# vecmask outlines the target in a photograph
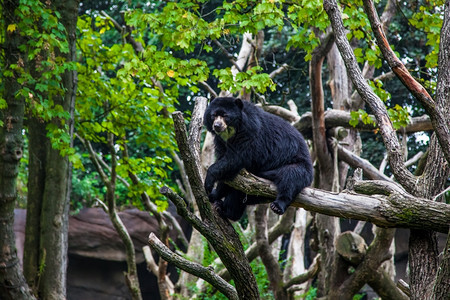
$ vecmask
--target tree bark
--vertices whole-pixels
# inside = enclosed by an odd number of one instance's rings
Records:
[[[278,261],[272,254],[270,245],[268,241],[267,228],[267,211],[268,205],[267,204],[263,205],[258,205],[255,211],[255,230],[256,228],[255,236],[257,244],[258,250],[259,255],[266,269],[270,284],[270,288],[274,294],[275,300],[282,300],[287,299],[287,293],[283,286],[283,278]]]
[[[16,80],[21,77],[20,73],[26,66],[27,55],[18,48],[26,42],[17,28],[12,31],[7,31],[8,25],[16,24],[20,22],[14,12],[19,6],[19,1],[12,0],[2,2],[4,48],[2,52],[4,56],[4,62],[2,62],[2,69],[11,71],[13,75],[5,77],[2,71],[2,80],[4,85],[3,94],[7,107],[0,110],[0,120],[2,124],[0,128],[0,297],[7,300],[30,299],[35,299],[24,278],[19,261],[15,244],[14,223],[14,211],[17,194],[16,184],[20,160],[23,154],[23,140],[22,135],[25,100],[21,95],[16,95],[22,87]],[[13,63],[20,68],[15,70],[10,68]]]
[[[447,125],[450,111],[450,75],[448,71],[450,67],[450,0],[445,1],[444,14],[444,21],[441,29],[438,65],[438,80],[436,90],[436,102],[437,104],[447,117]],[[437,273],[433,291],[433,299],[444,299],[450,295],[450,232],[448,233],[446,246],[444,246],[443,255]],[[449,162],[447,159],[447,169]]]
[[[312,131],[314,150],[318,167],[316,171],[314,186],[324,190],[332,190],[334,177],[338,175],[333,167],[336,162],[337,157],[333,157],[329,149],[325,125],[324,109],[324,97],[322,81],[322,66],[326,55],[332,47],[335,35],[331,34],[322,40],[321,46],[317,47],[313,52],[309,70],[311,95],[312,125]],[[334,270],[334,239],[340,231],[338,219],[325,215],[319,214],[315,216],[315,223],[317,230],[320,253],[321,263],[322,268],[319,274],[318,285],[318,296],[324,296],[328,294],[331,283],[331,272],[328,270]]]
[[[66,70],[62,75],[62,84],[66,94],[53,97],[55,105],[60,105],[72,118],[63,122],[56,118],[48,122],[42,122],[40,116],[30,117],[29,126],[30,141],[29,139],[30,163],[29,168],[30,178],[28,187],[29,191],[27,209],[27,220],[24,265],[25,274],[30,284],[35,285],[39,281],[38,291],[43,299],[65,298],[66,292],[67,249],[68,245],[68,215],[70,199],[71,170],[69,160],[66,155],[62,155],[58,149],[54,149],[47,135],[46,126],[50,123],[63,130],[72,137],[73,129],[73,115],[76,86],[76,71]],[[66,29],[66,37],[69,47],[69,53],[64,53],[55,49],[55,56],[64,58],[66,62],[75,61],[75,45],[76,39],[75,35],[79,0],[73,0],[51,7],[61,15],[60,21]],[[64,147],[72,146],[72,142]],[[39,72],[33,72],[36,76]]]

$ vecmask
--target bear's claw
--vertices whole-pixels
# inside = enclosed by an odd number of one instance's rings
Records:
[[[274,213],[281,215],[286,211],[282,209],[276,202],[272,202],[270,205],[270,207]]]

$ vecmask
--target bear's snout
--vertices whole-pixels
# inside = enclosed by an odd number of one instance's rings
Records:
[[[215,121],[214,119],[213,127],[214,131],[218,133],[226,130],[227,126],[223,118],[221,117],[216,117]]]

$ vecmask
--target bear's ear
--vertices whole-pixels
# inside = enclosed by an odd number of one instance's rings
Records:
[[[235,100],[235,104],[241,109],[243,109],[243,103],[241,99],[240,98],[236,98]]]

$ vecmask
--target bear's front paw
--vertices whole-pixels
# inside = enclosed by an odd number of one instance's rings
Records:
[[[215,182],[214,181],[211,177],[207,176],[205,180],[204,187],[206,191],[207,195],[208,195],[212,192],[214,185]]]
[[[275,201],[270,204],[270,209],[271,207],[272,211],[279,215],[285,214],[284,213],[286,209],[285,207],[280,206],[280,204]]]
[[[223,202],[221,201],[217,201],[212,203],[212,207],[218,214],[219,215],[222,217],[223,217],[224,210],[223,206]]]
[[[213,190],[208,196],[210,203],[214,203],[218,201],[220,201],[219,194],[218,196],[217,189],[213,189]]]

